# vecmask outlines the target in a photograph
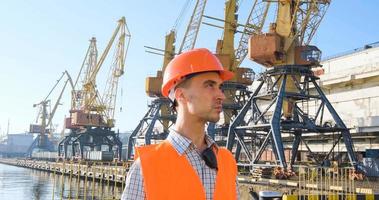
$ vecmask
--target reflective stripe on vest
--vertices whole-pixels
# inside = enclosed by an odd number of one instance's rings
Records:
[[[136,155],[140,158],[146,196],[148,200],[172,200],[176,199],[187,200],[206,200],[206,194],[200,179],[184,154],[180,155],[167,140],[157,145],[150,145],[137,148]],[[231,153],[226,148],[218,148],[217,154],[218,170],[216,177],[215,188],[213,199],[216,200],[231,200],[236,199],[237,195],[236,190],[236,182],[237,170],[235,161]]]

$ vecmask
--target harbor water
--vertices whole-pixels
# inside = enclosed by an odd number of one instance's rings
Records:
[[[84,179],[77,179],[73,177],[50,173],[42,171],[19,167],[2,164],[0,164],[0,199],[5,200],[22,200],[31,199],[35,200],[66,199],[120,199],[122,192],[123,185],[116,185],[105,182],[101,184],[99,183]]]

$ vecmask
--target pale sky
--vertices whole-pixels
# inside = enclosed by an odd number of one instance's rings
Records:
[[[0,134],[6,133],[8,118],[10,122],[10,133],[20,133],[28,130],[29,124],[36,120],[37,110],[32,105],[43,100],[64,70],[68,70],[72,77],[76,77],[89,44],[89,39],[94,36],[97,40],[98,52],[102,52],[117,24],[118,19],[125,15],[132,36],[130,48],[126,59],[125,74],[120,80],[119,88],[123,91],[121,96],[119,91],[117,110],[122,106],[122,112],[116,112],[116,128],[123,132],[133,130],[147,110],[147,104],[149,100],[145,93],[145,77],[154,75],[161,68],[163,57],[146,53],[143,46],[150,46],[158,48],[164,48],[164,37],[173,26],[186,0],[138,0],[133,1],[69,0],[62,1],[54,0],[0,1],[0,95]],[[318,46],[323,52],[323,56],[328,56],[361,47],[366,44],[379,41],[379,23],[377,19],[379,7],[379,2],[372,0],[333,0],[331,5],[314,38],[312,43]],[[205,47],[215,50],[216,40],[222,37],[222,31],[216,28],[202,25],[196,47]],[[62,100],[62,104],[59,108],[54,118],[53,123],[58,125],[58,133],[62,128],[64,115],[68,116],[68,112],[70,105],[70,95],[67,89]],[[204,14],[223,19],[224,0],[209,0]],[[183,33],[193,6],[193,1],[178,29],[177,44],[181,42]],[[240,11],[245,14],[240,15],[241,23],[246,22],[244,17],[250,8],[250,1],[242,1]],[[249,60],[245,60],[242,66],[254,68],[257,72],[262,70]],[[62,86],[58,86],[58,90],[52,94],[51,99],[54,104]],[[106,82],[105,78],[100,75],[98,82]],[[100,74],[107,72],[106,65]]]

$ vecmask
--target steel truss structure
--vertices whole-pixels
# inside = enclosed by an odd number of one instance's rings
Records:
[[[119,138],[118,134],[108,128],[102,128],[99,127],[95,128],[89,128],[81,130],[73,130],[59,142],[58,149],[58,154],[60,158],[68,159],[76,157],[84,158],[84,152],[89,151],[98,150],[102,150],[101,146],[104,145],[108,146],[108,150],[111,152],[114,152],[114,158],[121,159],[122,143]],[[116,150],[113,148],[116,147]]]
[[[232,151],[235,147],[235,157],[238,162],[242,149],[248,165],[257,166],[263,152],[270,146],[276,158],[275,166],[280,166],[287,170],[288,167],[284,151],[283,138],[293,138],[289,167],[293,166],[301,141],[306,147],[310,156],[314,155],[307,142],[304,138],[307,134],[323,134],[332,133],[337,135],[338,139],[333,142],[332,147],[323,158],[312,157],[315,164],[322,165],[328,160],[333,150],[340,141],[343,140],[351,165],[355,167],[360,166],[354,153],[354,148],[350,132],[333,107],[317,83],[318,77],[315,76],[309,66],[288,65],[284,66],[278,66],[271,68],[262,74],[259,79],[260,83],[249,99],[240,111],[229,127],[227,139],[227,148]],[[292,101],[292,117],[286,119],[283,115],[282,110],[284,101]],[[307,106],[310,101],[315,101],[319,104],[312,113],[307,110]],[[324,115],[328,111],[334,121],[332,126],[324,120]],[[291,81],[295,84],[296,89],[291,91],[286,91],[286,84]]]
[[[168,135],[168,128],[174,124],[176,120],[176,112],[172,109],[170,99],[162,97],[161,98],[157,98],[153,100],[149,107],[148,111],[129,137],[128,142],[127,159],[132,159],[134,148],[138,140],[143,140],[145,145],[149,145],[152,144],[152,140],[156,140],[158,141],[166,139]],[[162,107],[168,108],[169,110],[168,114],[164,115],[160,112]],[[166,129],[164,126],[164,121],[170,122],[169,126]],[[162,130],[157,129],[162,127]]]
[[[236,82],[228,81],[223,83],[222,88],[224,92],[225,96],[230,96],[233,101],[229,101],[223,103],[223,108],[225,115],[223,116],[233,120],[237,116],[238,112],[247,102],[251,94],[246,84]],[[229,124],[225,123],[221,124],[209,123],[207,130],[208,134],[218,143],[224,146],[226,141],[222,139],[227,136],[229,128]]]

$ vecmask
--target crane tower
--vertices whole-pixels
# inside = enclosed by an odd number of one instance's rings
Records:
[[[70,113],[70,117],[66,119],[65,124],[66,128],[71,132],[61,140],[58,147],[58,153],[61,158],[74,158],[87,159],[88,156],[86,152],[90,153],[94,151],[107,151],[113,153],[115,158],[121,159],[122,144],[118,136],[112,129],[115,125],[115,121],[114,117],[119,78],[124,74],[124,69],[125,59],[129,45],[131,35],[128,29],[125,18],[123,16],[118,22],[117,26],[112,35],[104,51],[98,60],[98,52],[96,44],[96,38],[92,38],[83,63],[74,85],[75,89],[72,92],[72,101]],[[113,49],[113,57],[110,62],[108,77],[104,87],[104,92],[100,94],[97,82],[97,77],[109,54]]]
[[[253,5],[252,13],[264,13],[259,17],[250,16],[249,19],[253,25],[263,25],[268,14],[274,14],[276,21],[270,24],[268,33],[259,32],[251,35],[249,39],[248,55],[251,60],[265,67],[266,71],[261,74],[256,89],[231,124],[228,131],[227,147],[230,151],[236,148],[236,159],[240,160],[242,151],[247,165],[257,166],[262,164],[261,157],[264,152],[269,149],[274,153],[276,160],[269,165],[279,166],[285,169],[290,168],[295,163],[299,148],[301,143],[307,147],[309,157],[313,160],[314,164],[323,165],[331,159],[331,152],[342,139],[351,165],[359,168],[359,164],[354,153],[354,147],[349,130],[345,125],[317,83],[318,78],[312,70],[320,67],[321,51],[315,46],[309,44],[319,25],[324,16],[327,9],[330,4],[330,0],[314,0],[306,1],[300,0],[286,1],[282,0],[272,1],[256,0]],[[326,135],[336,134],[338,139],[334,140],[330,150],[323,156],[318,156],[307,146],[306,135]],[[284,147],[284,139],[292,141],[291,156],[286,158]],[[327,113],[334,119],[331,126],[322,119]],[[319,103],[317,109],[309,110],[309,102]]]

